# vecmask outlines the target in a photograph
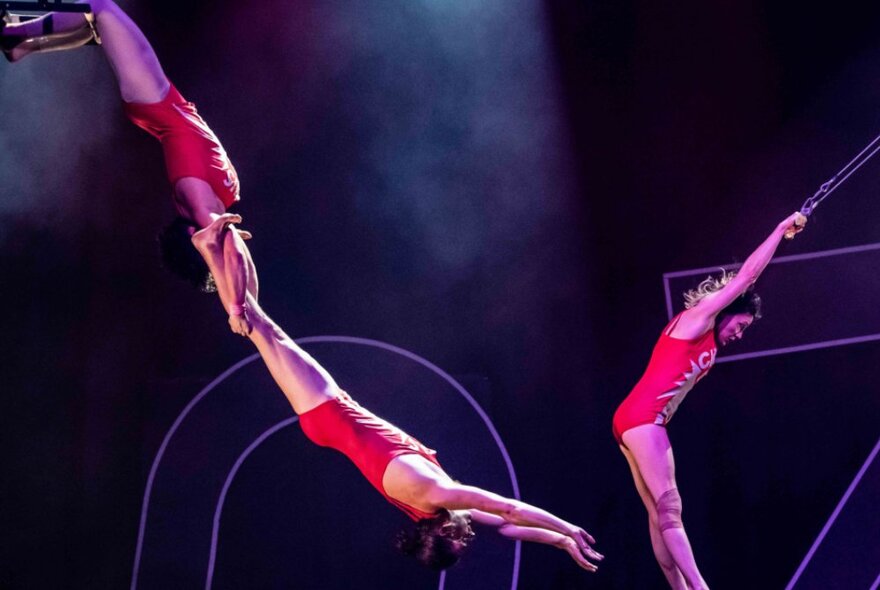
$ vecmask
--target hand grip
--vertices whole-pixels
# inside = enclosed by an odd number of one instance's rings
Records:
[[[793,239],[795,235],[801,231],[805,225],[807,221],[807,217],[799,212],[795,218],[794,224],[785,231],[784,235],[785,239],[789,240]]]

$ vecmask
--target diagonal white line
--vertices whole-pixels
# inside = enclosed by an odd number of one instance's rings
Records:
[[[879,438],[874,448],[843,496],[800,565],[785,590],[792,590],[835,521],[869,467],[880,450],[880,440]],[[880,579],[879,577],[870,590],[875,590]]]
[[[880,575],[879,573],[877,578],[872,585],[869,590],[877,590],[880,585]]]

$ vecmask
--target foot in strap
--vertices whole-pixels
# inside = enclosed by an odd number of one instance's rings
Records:
[[[0,49],[8,61],[13,62],[17,61],[32,53],[42,53],[72,49],[89,44],[100,44],[101,40],[96,28],[94,13],[84,13],[81,26],[58,32],[54,30],[53,15],[50,13],[40,19],[42,23],[42,34],[34,35],[16,35],[14,31],[17,27],[6,24],[19,24],[33,19],[7,14],[0,29]]]

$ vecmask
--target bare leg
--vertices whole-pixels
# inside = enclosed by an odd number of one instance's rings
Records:
[[[62,28],[59,32],[55,30],[55,18],[52,14],[42,16],[34,22],[25,24],[19,19],[9,19],[5,17],[0,22],[0,49],[8,60],[14,62],[31,53],[41,53],[74,49],[93,42],[100,44],[100,38],[96,33],[94,16],[91,12],[72,15],[65,15],[63,19],[59,17]]]
[[[620,447],[630,467],[636,488],[647,510],[649,518],[649,532],[655,556],[672,590],[687,590],[687,584],[682,574],[665,544],[659,528],[656,510],[656,504],[639,471],[633,455],[624,447]]]
[[[96,26],[102,40],[102,46],[118,81],[121,95],[126,102],[151,103],[161,101],[167,93],[169,84],[153,49],[137,25],[111,0],[89,0],[96,18]],[[6,26],[4,36],[34,37],[43,34],[45,19],[52,18],[54,31],[61,32],[82,28],[84,20],[82,14],[66,13],[52,13],[37,19],[16,25]],[[33,50],[23,49],[13,49],[13,59],[19,59]]]
[[[677,489],[674,472],[674,458],[665,428],[651,424],[630,429],[623,434],[624,443],[634,459],[639,472],[655,504],[658,515],[658,522],[663,542],[690,588],[697,590],[709,589],[698,569],[688,538],[680,521],[671,525],[661,522],[666,511],[663,504],[667,496],[674,493],[677,497]]]
[[[47,21],[51,21],[50,30],[56,32],[65,32],[81,28],[85,21],[84,15],[80,13],[48,13],[39,17],[19,23],[8,24],[5,29],[5,33],[11,36],[26,37],[34,37],[47,33]]]

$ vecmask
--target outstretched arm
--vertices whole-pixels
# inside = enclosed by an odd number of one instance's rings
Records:
[[[800,233],[808,220],[803,214],[796,212],[779,223],[770,234],[746,260],[734,278],[718,292],[706,296],[700,303],[683,314],[676,329],[676,336],[688,338],[700,336],[713,327],[716,317],[720,312],[748,290],[757,280],[771,260],[786,232]]]
[[[187,177],[178,180],[174,187],[175,206],[181,216],[192,221],[197,227],[204,228],[193,235],[193,243],[206,261],[222,255],[222,259],[213,261],[218,270],[210,268],[223,304],[230,316],[230,325],[234,333],[247,336],[250,328],[247,321],[246,300],[247,294],[258,300],[258,283],[254,263],[244,241],[250,238],[250,233],[236,229],[232,224],[241,222],[241,216],[227,213],[225,206],[207,182],[198,178]]]
[[[260,307],[253,294],[247,291],[241,301],[247,301],[246,316],[230,315],[229,322],[235,332],[239,321],[245,321],[247,330],[244,334],[253,342],[276,382],[296,413],[300,414],[337,395],[339,388],[329,373],[306,352],[302,349],[276,324],[266,314]],[[249,236],[247,232],[238,231],[230,224],[240,222],[239,215],[225,214],[193,236],[193,241],[215,278],[218,293],[225,308],[230,309],[235,296],[228,277],[227,258],[224,254],[225,234],[238,233]],[[254,284],[249,280],[248,285]]]
[[[550,545],[565,550],[583,569],[593,572],[597,571],[597,566],[589,561],[587,557],[600,560],[605,557],[591,549],[583,550],[573,538],[560,533],[541,528],[516,525],[509,523],[503,517],[477,510],[469,510],[473,520],[484,525],[495,527],[502,536],[515,540],[540,543]]]
[[[230,230],[223,235],[223,254],[225,270],[225,278],[229,285],[229,290],[234,300],[232,315],[239,316],[246,322],[246,299],[249,294],[256,302],[258,298],[258,284],[255,266],[244,240],[250,238],[250,233],[230,226]],[[241,223],[239,217],[235,223]],[[233,328],[238,334],[242,332]],[[247,335],[246,331],[241,335]]]
[[[215,217],[205,228],[195,233],[192,238],[193,244],[205,260],[214,278],[221,301],[229,316],[229,322],[233,331],[245,336],[250,333],[251,327],[248,315],[247,299],[249,294],[256,303],[257,291],[256,273],[252,260],[243,240],[250,237],[250,233],[237,230],[232,224],[241,222],[241,216],[226,213]]]
[[[570,538],[582,553],[597,560],[602,558],[589,546],[595,543],[595,539],[584,530],[540,508],[515,499],[510,499],[474,486],[469,486],[450,481],[436,484],[429,493],[429,501],[436,506],[451,510],[462,509],[475,510],[500,517],[506,524],[543,530]]]

